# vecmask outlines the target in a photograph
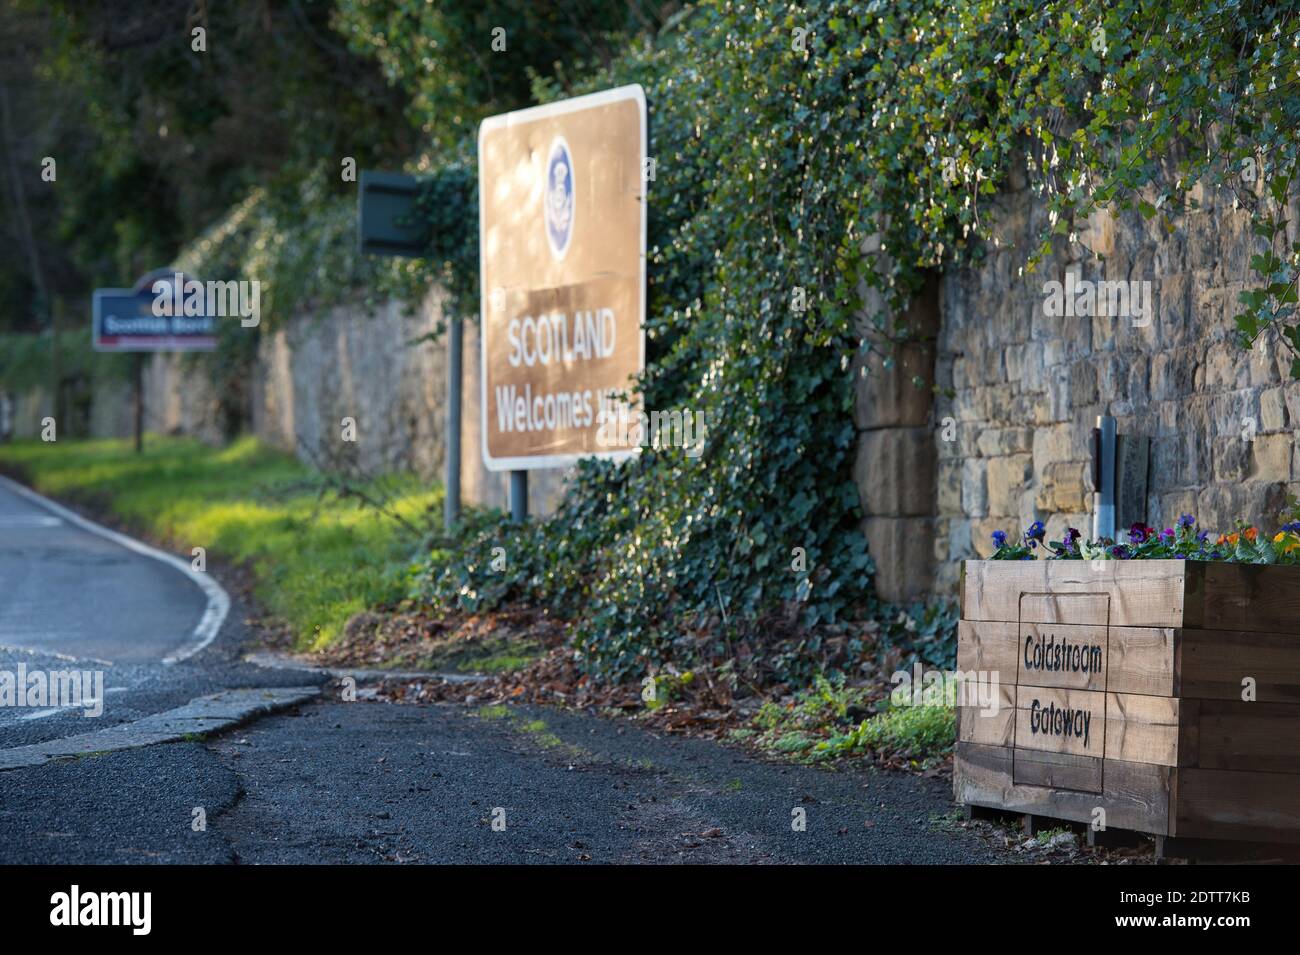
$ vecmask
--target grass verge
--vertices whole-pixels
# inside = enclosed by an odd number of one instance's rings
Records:
[[[888,697],[881,698],[878,690],[845,686],[842,682],[824,677],[786,703],[766,702],[747,726],[730,731],[732,739],[755,746],[771,755],[806,763],[830,762],[855,757],[867,757],[881,764],[901,768],[926,770],[939,765],[951,754],[956,734],[955,709],[947,705],[891,706]]]

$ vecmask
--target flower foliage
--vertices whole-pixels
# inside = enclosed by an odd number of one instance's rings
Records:
[[[1182,514],[1174,526],[1159,530],[1141,523],[1134,523],[1120,541],[1108,538],[1086,541],[1075,528],[1068,528],[1063,541],[1047,544],[1048,559],[1077,560],[1102,560],[1165,559],[1232,562],[1257,564],[1300,563],[1300,500],[1292,497],[1284,525],[1271,537],[1240,521],[1235,531],[1212,538],[1210,531],[1201,529],[1192,514]],[[1003,530],[992,533],[995,549],[990,560],[1033,560],[1043,535],[1041,523],[1036,522],[1020,542],[1011,542]]]

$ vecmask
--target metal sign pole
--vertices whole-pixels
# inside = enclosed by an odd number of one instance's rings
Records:
[[[143,450],[143,429],[144,407],[143,372],[145,356],[143,352],[136,352],[134,358],[134,425],[135,453],[142,454]]]
[[[510,475],[510,501],[512,522],[520,523],[525,522],[528,514],[528,472],[524,470],[511,470]]]
[[[448,363],[447,444],[446,480],[444,507],[444,529],[450,533],[459,521],[461,501],[460,474],[461,466],[461,422],[463,322],[457,317],[450,322],[448,341],[449,357]]]
[[[53,403],[53,415],[60,428],[66,427],[61,407],[62,387],[62,360],[59,337],[62,302],[60,298],[56,298],[52,301],[51,320],[51,360]]]

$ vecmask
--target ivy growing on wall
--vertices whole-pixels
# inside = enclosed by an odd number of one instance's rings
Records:
[[[1290,8],[1251,3],[1056,3],[908,0],[863,3],[839,1],[821,4],[719,2],[702,4],[654,44],[636,48],[574,90],[537,80],[538,100],[635,81],[645,85],[652,116],[649,367],[641,385],[649,408],[690,407],[713,423],[702,460],[655,449],[622,466],[583,464],[557,515],[521,530],[493,521],[476,524],[454,558],[442,552],[429,562],[423,593],[436,604],[474,609],[519,596],[551,603],[579,620],[578,652],[597,673],[623,678],[671,658],[682,664],[725,645],[759,653],[781,676],[797,673],[822,651],[816,634],[836,634],[833,622],[874,610],[851,470],[854,359],[866,348],[885,351],[904,332],[893,319],[929,270],[977,254],[991,232],[990,200],[1013,167],[1025,167],[1052,210],[1053,233],[1024,255],[1028,270],[1092,212],[1134,207],[1169,220],[1199,179],[1239,188],[1249,155],[1268,170],[1241,201],[1256,204],[1263,238],[1275,238],[1295,159],[1296,21]],[[1295,257],[1263,256],[1255,265],[1265,277],[1239,324],[1249,338],[1287,314],[1294,297]],[[493,570],[493,546],[509,555],[505,572]]]

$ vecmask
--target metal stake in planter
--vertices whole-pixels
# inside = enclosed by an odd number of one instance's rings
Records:
[[[1097,489],[1094,495],[1094,506],[1092,536],[1094,540],[1104,537],[1114,539],[1115,530],[1116,482],[1116,419],[1111,416],[1097,416],[1097,426],[1094,430],[1094,485]]]

